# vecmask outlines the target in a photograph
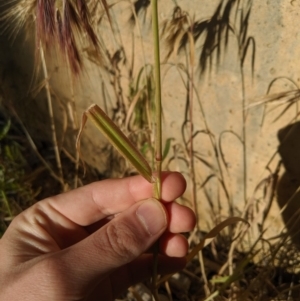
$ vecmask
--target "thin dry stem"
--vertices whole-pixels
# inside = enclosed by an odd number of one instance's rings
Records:
[[[38,149],[33,140],[19,116],[13,107],[10,107],[10,109],[13,113],[21,127],[30,145],[34,152],[37,156],[41,162],[49,172],[51,176],[63,186],[64,186],[64,181],[63,183],[62,178],[57,175],[48,163],[47,163],[39,152]]]
[[[42,44],[40,44],[40,53],[43,70],[45,81],[45,88],[47,97],[47,101],[49,113],[50,121],[51,125],[52,139],[55,155],[57,167],[58,168],[59,176],[62,180],[62,187],[63,191],[65,188],[62,167],[60,155],[56,133],[56,129],[55,124],[53,110],[52,101],[50,89],[49,79],[44,53]]]
[[[204,263],[202,249],[198,254],[200,266],[201,271],[204,283],[204,288],[206,296],[207,297],[209,296],[211,292],[210,292],[208,280],[206,274]]]
[[[196,179],[195,175],[194,156],[194,122],[193,118],[194,104],[194,91],[193,87],[194,83],[194,57],[193,55],[194,51],[193,46],[194,48],[194,43],[193,36],[189,35],[191,43],[190,44],[190,51],[189,55],[190,67],[189,86],[188,90],[189,94],[189,112],[190,134],[190,142],[189,153],[190,171],[190,175],[192,186],[192,200],[194,212],[195,212],[197,221],[196,222],[197,229],[200,230],[200,228],[198,220],[198,213],[197,194]]]
[[[149,89],[149,84],[147,78],[147,67],[143,40],[142,36],[143,37],[140,24],[137,15],[136,10],[134,6],[134,4],[132,4],[132,10],[134,18],[136,22],[138,33],[141,38],[140,39],[141,49],[143,61],[144,71],[144,78],[146,85],[146,93],[148,101],[146,103],[146,111],[148,124],[148,128],[150,129],[150,133],[152,133],[154,132],[151,129],[152,129],[151,122],[151,115],[149,107],[150,100]],[[152,135],[152,139],[154,142],[154,139],[153,134]]]
[[[69,117],[71,121],[72,128],[74,132],[78,132],[79,128],[78,123],[77,113],[76,106],[74,88],[74,82],[73,78],[70,73],[70,72],[68,72],[69,80],[70,80],[71,94],[71,102],[68,102],[67,105],[68,109]],[[78,188],[78,178],[79,166],[80,156],[79,152],[75,151],[75,161],[74,188]],[[75,138],[75,145],[76,143],[76,135]],[[68,70],[69,71],[69,67]]]

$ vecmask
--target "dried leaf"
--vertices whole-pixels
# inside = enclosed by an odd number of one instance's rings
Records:
[[[187,262],[189,262],[205,247],[210,244],[215,237],[225,228],[230,225],[234,224],[241,221],[249,225],[249,224],[245,219],[238,217],[230,217],[216,226],[208,233],[205,236],[200,242],[200,243],[195,246],[192,250],[186,257]],[[158,285],[168,280],[172,275],[166,275],[159,280]]]
[[[199,244],[195,246],[191,252],[186,257],[188,262],[192,260],[203,248],[210,244],[215,237],[226,227],[241,221],[249,225],[247,221],[245,219],[238,217],[231,217],[222,222],[215,227],[207,234],[205,236],[200,242]]]

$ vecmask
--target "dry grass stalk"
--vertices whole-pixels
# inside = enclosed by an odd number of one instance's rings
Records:
[[[61,160],[60,155],[60,151],[58,145],[57,137],[56,133],[56,129],[53,110],[52,99],[50,89],[49,79],[48,72],[44,55],[43,47],[41,44],[40,48],[40,52],[43,70],[44,75],[45,79],[45,88],[47,97],[47,101],[49,114],[51,126],[52,139],[55,153],[56,161],[59,173],[59,177],[61,178],[62,184],[62,188],[63,192],[65,189]]]

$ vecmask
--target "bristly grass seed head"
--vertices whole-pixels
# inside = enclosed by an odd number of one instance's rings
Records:
[[[74,1],[68,0],[21,0],[19,1],[11,1],[4,10],[4,14],[0,17],[0,21],[5,21],[4,30],[7,30],[13,24],[12,35],[17,34],[20,30],[30,19],[35,21],[37,47],[40,47],[40,43],[47,49],[51,49],[51,47],[58,45],[61,50],[66,56],[72,71],[76,74],[81,70],[82,64],[82,60],[79,49],[78,43],[76,37],[86,36],[87,40],[100,56],[99,41],[90,21],[90,14],[88,6],[85,0],[78,0]]]

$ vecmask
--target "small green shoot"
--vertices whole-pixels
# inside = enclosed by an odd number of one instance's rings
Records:
[[[5,137],[10,129],[11,125],[11,122],[12,121],[8,120],[4,127],[0,130],[0,141]]]

